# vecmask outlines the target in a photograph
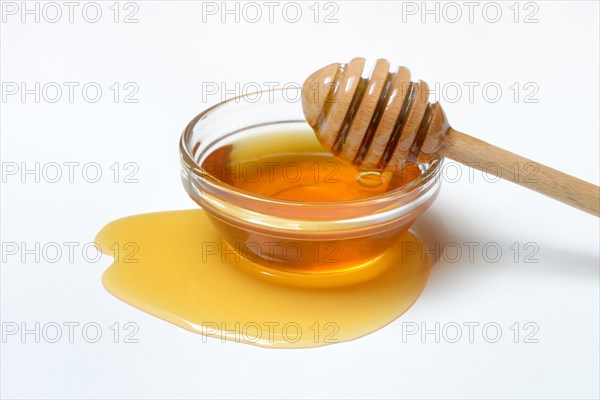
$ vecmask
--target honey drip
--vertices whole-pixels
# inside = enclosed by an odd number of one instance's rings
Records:
[[[215,338],[220,341],[229,340],[265,347],[282,348],[297,348],[314,347],[356,339],[387,325],[406,311],[416,300],[425,286],[430,268],[430,260],[422,254],[407,255],[402,253],[401,246],[392,247],[375,262],[384,266],[382,273],[363,283],[335,288],[321,289],[297,288],[270,283],[247,273],[242,269],[255,267],[242,257],[237,257],[221,239],[202,210],[186,210],[132,216],[109,223],[96,237],[99,247],[110,255],[114,255],[109,249],[130,244],[130,253],[119,256],[103,275],[102,284],[111,293],[130,305],[191,331]],[[400,239],[403,243],[420,249],[423,243],[413,234],[407,231]]]

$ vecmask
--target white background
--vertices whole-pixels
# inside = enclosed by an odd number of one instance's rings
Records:
[[[490,6],[478,2],[469,22],[469,7],[458,1],[461,16],[456,23],[456,7],[438,3],[439,22],[434,14],[424,14],[421,2],[340,2],[318,5],[317,22],[312,2],[300,3],[301,19],[293,24],[296,9],[279,2],[269,22],[268,5],[258,2],[263,18],[252,24],[257,9],[238,4],[239,15],[221,15],[221,2],[205,5],[204,11],[217,7],[217,15],[204,14],[202,2],[137,1],[134,6],[120,4],[117,24],[111,2],[101,3],[102,15],[98,23],[87,22],[81,13],[86,3],[78,3],[70,23],[67,6],[59,2],[63,17],[54,24],[55,11],[39,3],[40,21],[25,15],[3,2],[1,37],[1,162],[4,175],[13,167],[80,162],[70,183],[64,166],[59,183],[19,174],[2,176],[2,246],[79,242],[73,261],[65,253],[57,262],[4,252],[1,273],[1,318],[5,335],[10,326],[63,325],[63,336],[56,344],[32,334],[5,336],[1,345],[1,393],[4,398],[376,397],[381,398],[599,398],[599,219],[506,182],[489,183],[477,172],[470,181],[466,167],[457,183],[445,182],[437,202],[415,227],[431,242],[479,242],[472,262],[465,253],[454,263],[449,252],[433,269],[429,284],[416,305],[390,326],[354,342],[307,350],[272,350],[205,339],[133,308],[106,293],[99,280],[111,259],[87,262],[80,250],[106,222],[132,214],[196,207],[183,191],[179,179],[178,139],[185,125],[194,115],[227,95],[222,92],[208,96],[207,87],[222,86],[237,95],[270,82],[301,83],[308,74],[325,64],[363,56],[372,62],[380,56],[411,68],[414,77],[447,90],[440,99],[453,127],[596,184],[599,179],[599,11],[598,2],[503,2]],[[77,82],[72,103],[65,85],[62,98],[51,104],[56,92],[41,93],[40,101],[7,92],[24,81],[28,88],[53,82]],[[463,326],[463,337],[456,343],[431,335],[402,337],[409,325],[433,329],[438,322],[440,327]],[[136,323],[138,343],[114,343],[112,324]],[[136,103],[115,102],[110,88],[116,81],[122,90],[127,82],[137,84]],[[126,183],[109,168],[117,161],[122,169],[126,162],[137,164],[136,183]],[[103,329],[102,339],[92,345],[82,336],[81,327],[92,321]],[[80,170],[85,163],[98,163],[104,173],[98,183],[88,183]],[[504,251],[499,262],[486,261],[480,250],[485,243],[495,243]],[[93,81],[104,90],[95,104],[82,96],[81,87]],[[491,322],[502,328],[499,342],[489,344],[480,327]],[[540,328],[533,337],[538,343],[524,343],[525,323]],[[536,263],[525,263],[525,244],[537,245]],[[80,323],[71,344],[64,323]],[[465,323],[480,323],[470,344]],[[134,10],[137,23],[123,23],[123,18]],[[478,84],[471,99],[465,81]],[[520,338],[514,343],[514,323],[519,323]],[[515,262],[511,244],[522,248]],[[502,96],[494,103],[495,87],[502,88]],[[502,11],[499,22],[494,23],[496,7]],[[94,10],[88,7],[88,19],[94,18]],[[333,22],[322,21],[331,11]],[[483,85],[493,88],[484,97]],[[461,97],[450,89],[463,88]],[[518,82],[519,94],[509,87]]]

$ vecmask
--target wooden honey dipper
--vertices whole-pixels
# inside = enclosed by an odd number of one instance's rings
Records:
[[[306,119],[323,145],[341,160],[354,165],[363,170],[398,171],[407,163],[426,162],[440,155],[474,167],[533,190],[596,216],[600,216],[600,187],[497,147],[451,128],[439,103],[428,103],[429,90],[425,81],[411,82],[409,69],[400,66],[396,73],[389,73],[390,63],[384,59],[378,59],[370,79],[361,77],[365,63],[365,58],[354,58],[347,64],[334,63],[320,69],[309,76],[302,86],[302,104]],[[531,166],[538,167],[534,179],[523,179],[531,174]],[[486,168],[492,162],[495,168]]]

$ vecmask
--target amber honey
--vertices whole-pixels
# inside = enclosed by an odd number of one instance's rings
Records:
[[[359,199],[382,194],[401,187],[420,176],[420,171],[416,165],[410,165],[398,173],[371,171],[360,171],[348,164],[341,162],[330,153],[311,151],[310,143],[298,143],[286,152],[253,157],[245,153],[246,159],[231,159],[232,153],[236,154],[234,148],[243,144],[220,149],[207,158],[202,167],[212,172],[222,181],[239,189],[263,196],[279,199],[306,202],[333,202]]]
[[[410,165],[396,173],[372,171],[360,171],[353,166],[340,161],[320,145],[312,134],[308,135],[295,131],[275,132],[258,140],[254,137],[221,147],[211,152],[202,163],[203,168],[223,182],[239,190],[269,198],[295,202],[301,205],[294,210],[287,210],[287,216],[300,216],[305,212],[301,203],[325,202],[329,203],[363,199],[385,194],[409,184],[420,176],[420,169],[415,165]],[[213,218],[213,222],[231,247],[248,259],[269,269],[293,273],[328,274],[360,269],[394,244],[400,235],[408,228],[408,224],[365,234],[346,232],[345,237],[317,236],[313,239],[282,234],[276,236],[247,229],[241,229],[217,218]],[[342,219],[345,205],[340,204],[338,211]],[[366,277],[376,271],[370,270]]]

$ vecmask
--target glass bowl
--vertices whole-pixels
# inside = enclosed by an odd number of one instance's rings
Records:
[[[261,195],[237,187],[223,176],[227,173],[233,175],[240,172],[231,167],[228,172],[224,165],[237,165],[231,161],[245,153],[254,155],[272,152],[297,151],[298,143],[303,143],[304,150],[327,152],[318,143],[313,132],[304,119],[299,90],[289,89],[258,92],[224,101],[200,113],[185,128],[180,141],[181,173],[183,184],[188,194],[207,214],[225,243],[224,252],[235,252],[251,262],[239,263],[247,272],[280,283],[303,286],[339,286],[366,280],[380,273],[383,267],[377,263],[378,258],[392,246],[396,245],[401,235],[409,229],[414,220],[432,204],[439,190],[440,184],[441,159],[434,159],[429,163],[419,165],[420,176],[406,185],[384,193],[357,199],[338,201],[308,201],[286,200]]]

